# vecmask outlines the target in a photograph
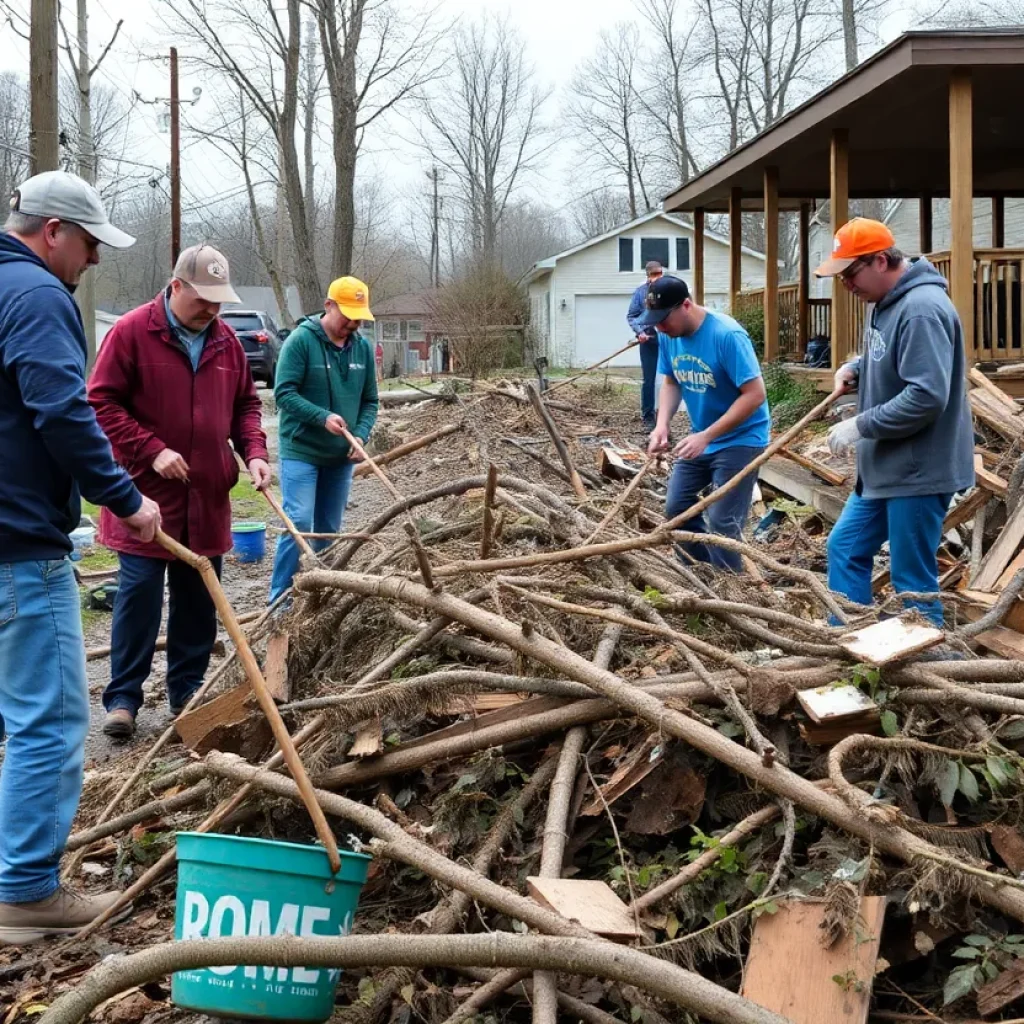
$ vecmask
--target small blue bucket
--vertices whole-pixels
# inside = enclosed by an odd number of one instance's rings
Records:
[[[232,524],[232,536],[233,546],[232,553],[238,562],[247,563],[257,563],[262,561],[266,552],[266,524],[261,522],[237,522]]]

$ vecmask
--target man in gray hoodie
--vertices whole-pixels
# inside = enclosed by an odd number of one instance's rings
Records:
[[[889,540],[891,582],[896,593],[938,593],[938,553],[944,519],[953,495],[974,485],[972,418],[966,392],[966,362],[961,321],[947,293],[947,282],[926,259],[908,260],[896,247],[892,233],[882,223],[857,217],[842,227],[835,238],[832,257],[816,270],[817,277],[838,277],[838,283],[874,307],[865,330],[861,355],[839,369],[835,383],[858,392],[857,415],[834,426],[828,438],[833,453],[856,447],[857,484],[827,542],[829,588],[863,605],[871,605],[873,559],[885,541]],[[907,601],[941,628],[942,608],[938,601]]]

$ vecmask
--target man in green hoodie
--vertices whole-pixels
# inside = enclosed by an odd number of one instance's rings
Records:
[[[373,321],[366,284],[353,277],[342,277],[330,284],[323,314],[302,319],[284,344],[277,366],[275,397],[279,412],[280,478],[284,509],[300,532],[339,533],[358,456],[341,434],[345,429],[365,444],[375,422],[379,405],[373,348],[358,332],[361,321]],[[290,535],[284,534],[278,540],[270,592],[271,603],[290,587],[299,563],[299,550]],[[314,549],[324,547],[328,542],[313,542]]]

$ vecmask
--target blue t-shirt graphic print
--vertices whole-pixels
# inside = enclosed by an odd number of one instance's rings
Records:
[[[675,379],[680,387],[694,432],[703,431],[720,418],[738,398],[741,386],[762,375],[749,335],[735,320],[723,314],[708,310],[700,328],[690,337],[671,338],[659,332],[659,372]],[[766,447],[770,438],[770,417],[766,400],[745,422],[710,443],[705,450],[709,454],[724,448],[741,446]]]

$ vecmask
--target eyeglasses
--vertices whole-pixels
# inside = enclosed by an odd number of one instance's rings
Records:
[[[850,282],[867,266],[869,261],[873,257],[861,257],[854,261],[853,263],[840,273],[840,279],[844,282]]]

